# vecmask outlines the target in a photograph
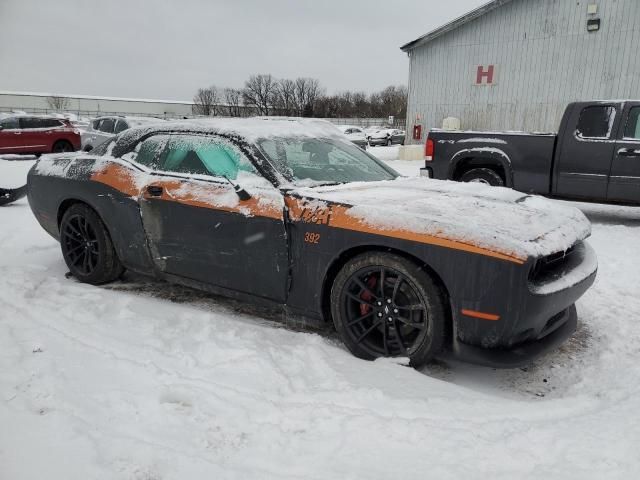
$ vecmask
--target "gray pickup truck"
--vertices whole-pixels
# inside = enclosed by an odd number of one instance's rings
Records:
[[[431,130],[428,135],[425,154],[425,168],[421,169],[421,175],[439,179],[447,179],[466,182],[480,182],[496,186],[507,186],[523,192],[540,194],[553,197],[605,203],[640,205],[640,101],[616,101],[571,102],[566,109],[557,134],[510,132],[487,132]]]

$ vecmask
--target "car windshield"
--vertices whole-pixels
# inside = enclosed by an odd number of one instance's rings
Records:
[[[300,184],[335,184],[361,181],[368,182],[372,181],[391,180],[396,178],[400,175],[360,148],[352,144],[333,139],[315,138],[269,138],[257,142],[260,149],[273,165],[287,180]]]

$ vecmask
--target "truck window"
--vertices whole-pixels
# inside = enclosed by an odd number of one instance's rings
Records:
[[[634,107],[630,109],[629,114],[625,128],[625,132],[624,137],[631,139],[640,139],[640,107]]]
[[[613,125],[615,119],[616,111],[615,107],[609,106],[590,106],[583,109],[580,115],[576,131],[576,135],[581,138],[590,139],[606,139],[610,138]]]

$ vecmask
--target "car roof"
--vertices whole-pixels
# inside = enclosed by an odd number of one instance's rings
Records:
[[[323,120],[292,117],[251,117],[249,118],[219,118],[193,119],[163,122],[151,125],[136,126],[119,134],[114,150],[114,156],[120,156],[118,152],[127,151],[132,144],[136,143],[142,138],[153,134],[172,133],[189,133],[216,134],[243,140],[249,143],[254,143],[260,139],[275,138],[296,138],[300,137],[319,138],[332,138],[343,140],[344,138],[331,122]]]

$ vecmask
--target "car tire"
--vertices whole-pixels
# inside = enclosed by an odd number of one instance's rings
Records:
[[[428,362],[443,349],[445,334],[445,324],[447,320],[444,296],[441,290],[424,268],[405,258],[391,253],[371,252],[357,256],[345,264],[336,277],[330,293],[332,319],[336,329],[348,349],[357,357],[368,360],[383,357],[408,356],[411,366],[418,368]]]
[[[492,186],[504,186],[505,183],[502,177],[494,170],[490,168],[475,168],[466,172],[460,177],[460,181],[465,182],[477,183],[481,183]]]
[[[60,241],[63,257],[72,275],[77,278],[80,282],[98,285],[110,282],[120,277],[125,270],[116,253],[108,231],[106,227],[96,212],[85,204],[75,203],[64,213],[60,226]]]
[[[52,153],[63,153],[72,152],[75,150],[74,149],[73,145],[69,142],[65,140],[59,140],[54,143],[54,144],[52,148]]]

